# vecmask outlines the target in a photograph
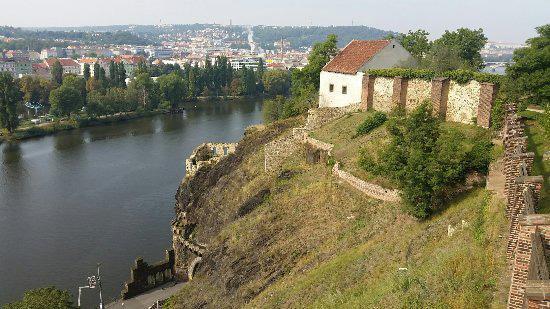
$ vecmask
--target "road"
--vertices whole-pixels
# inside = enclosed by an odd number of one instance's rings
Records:
[[[178,292],[182,287],[184,283],[179,283],[175,285],[172,282],[155,289],[148,292],[127,300],[120,300],[106,305],[105,308],[112,309],[140,309],[149,308],[155,304],[157,300],[163,300],[168,298]]]

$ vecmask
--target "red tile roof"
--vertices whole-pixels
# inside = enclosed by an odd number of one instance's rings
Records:
[[[391,42],[390,40],[353,40],[330,61],[323,69],[323,71],[350,74],[356,74],[361,67],[375,55],[379,52]]]
[[[75,67],[79,67],[79,64],[74,60],[70,58],[49,58],[45,60],[48,66],[51,67],[52,67],[57,60],[59,61],[63,68],[64,67],[71,66]]]

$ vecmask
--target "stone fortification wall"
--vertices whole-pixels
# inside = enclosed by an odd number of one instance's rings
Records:
[[[508,298],[508,308],[547,308],[550,304],[550,278],[547,258],[550,247],[550,215],[536,215],[537,206],[544,179],[540,176],[530,176],[535,153],[527,152],[527,140],[524,134],[524,123],[516,114],[516,104],[508,104],[506,108],[505,122],[503,132],[503,144],[505,148],[504,163],[506,214],[510,221],[510,227],[507,248],[507,257],[511,263],[512,269],[511,283]]]
[[[166,256],[164,261],[151,265],[148,264],[141,258],[136,259],[135,264],[131,270],[131,279],[125,283],[125,287],[121,294],[123,299],[128,299],[138,295],[162,285],[173,280],[174,278],[174,267],[175,263],[174,252],[173,250],[166,250]]]
[[[372,105],[375,110],[386,112],[390,112],[394,107],[392,100],[393,90],[393,82],[394,84],[393,78],[384,78],[376,78],[374,81],[373,93],[372,97],[373,101]]]
[[[309,163],[327,162],[328,158],[332,156],[333,145],[329,143],[323,142],[308,136],[309,132],[322,126],[327,123],[340,117],[350,112],[357,111],[360,105],[352,105],[342,108],[325,108],[313,109],[308,112],[308,117],[305,126],[293,129],[292,134],[284,136],[267,144],[264,149],[265,153],[265,171],[268,173],[276,173],[280,171],[283,163],[291,154],[295,152],[301,147],[306,147],[306,161]],[[340,169],[337,162],[333,169],[333,175],[343,180],[352,186],[369,196],[378,199],[388,201],[400,201],[399,190],[390,190],[362,180]]]
[[[393,190],[387,189],[375,184],[370,183],[360,179],[345,171],[341,170],[337,162],[333,167],[332,171],[335,176],[341,179],[353,187],[367,195],[373,198],[385,201],[396,202],[401,201],[400,194],[400,190]]]
[[[469,124],[473,123],[483,127],[489,127],[490,123],[491,111],[498,89],[496,85],[488,83],[480,83],[475,80],[462,84],[447,78],[436,78],[430,81],[422,79],[411,79],[400,77],[377,77],[364,74],[361,105],[362,110],[371,109],[388,112],[399,106],[409,111],[428,99],[433,103],[434,113],[444,120]]]
[[[234,153],[238,143],[204,143],[195,148],[191,155],[186,161],[186,177],[190,177],[194,176],[199,169],[204,166],[214,164],[218,162],[222,158],[230,154]]]
[[[418,79],[412,79],[408,81],[406,95],[406,99],[405,106],[407,111],[415,109],[417,107],[427,100],[431,100],[432,87],[431,82],[426,80]]]
[[[360,105],[356,104],[340,108],[323,108],[309,109],[306,124],[302,127],[294,128],[291,134],[284,136],[265,145],[264,149],[265,157],[264,167],[266,172],[270,173],[274,173],[279,171],[286,158],[299,149],[303,143],[305,143],[309,132],[321,127],[329,122],[342,116],[350,112],[357,111]]]

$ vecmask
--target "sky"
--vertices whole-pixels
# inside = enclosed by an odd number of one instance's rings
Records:
[[[430,32],[432,39],[438,37],[446,30],[453,30],[460,27],[483,28],[488,40],[521,43],[528,38],[534,36],[536,27],[550,22],[550,0],[373,0],[279,0],[273,1],[247,0],[74,0],[0,0],[0,24],[25,27],[62,26],[116,25],[125,24],[160,24],[214,23],[227,24],[232,20],[233,24],[248,25],[352,25],[365,25],[387,30],[406,32],[411,29],[424,29]]]

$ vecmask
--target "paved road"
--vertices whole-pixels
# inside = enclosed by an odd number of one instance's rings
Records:
[[[182,287],[184,283],[179,283],[175,285],[173,283],[169,283],[165,285],[138,296],[135,297],[128,300],[120,300],[116,302],[108,304],[105,307],[109,309],[140,309],[149,308],[155,304],[157,300],[163,300],[173,295],[179,291]]]

